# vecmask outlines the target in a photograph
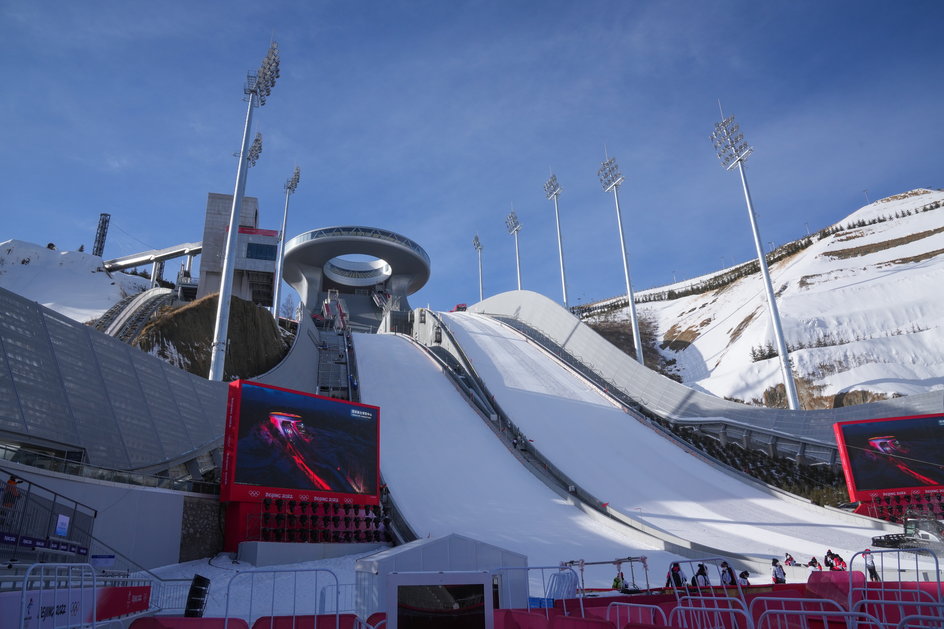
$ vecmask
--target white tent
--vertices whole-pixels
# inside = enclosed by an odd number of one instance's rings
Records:
[[[435,572],[486,571],[495,573],[494,583],[498,586],[500,607],[526,608],[528,600],[528,575],[525,569],[500,570],[510,568],[527,568],[527,556],[457,534],[452,534],[439,537],[420,539],[397,547],[379,552],[357,560],[355,566],[357,599],[356,604],[358,616],[366,618],[373,612],[385,610],[386,577],[391,573],[414,572]]]

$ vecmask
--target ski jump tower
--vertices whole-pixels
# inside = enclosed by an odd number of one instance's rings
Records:
[[[299,294],[309,312],[318,312],[329,290],[334,291],[344,300],[350,323],[357,329],[376,331],[387,313],[408,312],[410,308],[407,297],[422,288],[429,279],[431,270],[429,257],[423,248],[413,241],[399,234],[383,229],[358,226],[342,226],[311,230],[295,237],[285,244],[283,277]]]

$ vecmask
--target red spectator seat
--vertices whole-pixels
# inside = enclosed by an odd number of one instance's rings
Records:
[[[335,629],[336,626],[340,629],[358,629],[359,618],[354,614],[339,614],[340,623],[336,625],[336,618],[335,614],[326,615],[272,616],[259,618],[252,624],[252,629]]]
[[[246,621],[239,619],[230,619],[228,623],[224,618],[204,618],[157,616],[136,618],[131,624],[128,629],[249,629]]]
[[[599,618],[584,618],[569,616],[553,616],[548,626],[548,629],[604,629],[606,628],[617,629],[615,623]]]
[[[375,612],[368,617],[366,621],[369,627],[373,628],[377,626],[380,622],[386,620],[386,612]]]
[[[548,629],[551,618],[561,615],[560,611],[555,609],[534,609],[530,610],[518,609],[500,609],[494,611],[495,629]]]

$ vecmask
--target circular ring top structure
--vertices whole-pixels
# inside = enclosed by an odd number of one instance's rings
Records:
[[[383,285],[391,294],[401,297],[404,305],[406,296],[420,290],[429,280],[431,269],[429,256],[422,247],[407,237],[385,229],[360,226],[335,226],[308,231],[289,240],[285,246],[283,275],[286,281],[296,289],[309,307],[313,307],[327,287],[338,287],[344,292],[354,292],[355,289]],[[352,261],[342,256],[360,255],[375,258],[370,261]]]

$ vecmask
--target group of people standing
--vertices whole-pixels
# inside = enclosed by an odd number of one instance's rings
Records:
[[[698,563],[695,574],[688,580],[684,574],[678,562],[672,562],[667,575],[665,587],[672,587],[679,588],[687,585],[697,588],[711,586],[706,564]],[[745,570],[736,575],[734,571],[724,560],[720,565],[721,579],[721,585],[726,586],[740,585],[745,586],[750,585],[748,580],[749,572]]]
[[[830,550],[826,552],[822,566],[814,556],[807,564],[799,564],[789,553],[785,553],[785,558],[782,564],[778,558],[771,558],[771,583],[780,584],[786,583],[786,574],[784,566],[806,566],[811,571],[820,571],[824,569],[834,571],[844,571],[848,569],[845,559]],[[695,573],[689,580],[683,572],[679,563],[675,562],[670,564],[666,579],[665,587],[680,588],[686,586],[698,588],[711,586],[706,565],[699,563]],[[725,560],[720,563],[721,586],[750,585],[748,579],[749,573],[746,569],[737,575]],[[869,579],[873,581],[881,581],[869,548],[862,553]]]
[[[823,562],[821,565],[814,555],[807,564],[801,564],[795,561],[793,557],[787,552],[785,555],[784,565],[793,566],[805,566],[812,572],[825,570],[830,571],[844,571],[848,570],[847,562],[838,554],[834,553],[829,549],[825,553]],[[880,581],[870,549],[866,548],[862,553],[869,579],[873,581]],[[774,566],[773,571],[774,583],[777,583],[776,577],[778,559],[773,559],[772,562]],[[780,566],[780,572],[784,571]]]
[[[847,570],[847,565],[844,559],[839,555],[828,549],[824,557],[823,567],[817,567],[816,569],[820,570],[824,568],[827,570],[836,571],[843,571]],[[811,559],[815,562],[815,557]]]

